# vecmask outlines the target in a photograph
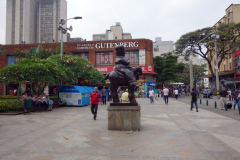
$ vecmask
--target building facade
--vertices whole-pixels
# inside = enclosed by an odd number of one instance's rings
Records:
[[[225,11],[225,15],[212,27],[217,27],[222,24],[237,23],[239,23],[240,21],[240,4],[231,4]],[[218,70],[219,74],[219,80],[224,79],[231,79],[235,78],[235,71],[234,57],[234,53],[230,55],[229,56],[229,57],[223,60]],[[209,88],[213,89],[214,91],[215,87],[215,82],[213,82],[213,79],[211,75],[210,69],[208,67],[208,75],[204,77],[209,77]],[[212,65],[214,69],[215,67],[215,58],[213,58]],[[220,91],[223,87],[220,83]],[[213,71],[215,74],[215,69]]]
[[[54,41],[56,42],[60,42],[60,32],[58,31],[58,27],[60,19],[67,19],[67,4],[66,0],[7,0],[6,15],[6,31],[5,44],[20,44],[25,43],[29,44],[40,43],[49,43]],[[63,40],[67,42],[67,37],[65,34]]]
[[[153,76],[157,74],[154,71],[153,62],[153,58],[152,41],[147,39],[133,39],[131,40],[120,40],[98,41],[69,42],[63,44],[67,46],[65,49],[65,54],[71,54],[82,57],[91,62],[98,71],[105,75],[110,72],[114,70],[116,56],[115,49],[116,45],[124,45],[125,47],[126,53],[125,57],[129,59],[131,63],[131,66],[142,66],[143,74],[140,78],[138,87],[136,87],[136,96],[141,93],[142,89],[148,90],[149,86],[152,86],[156,80]],[[59,43],[47,43],[49,44],[33,44],[11,45],[3,45],[2,47],[7,48],[7,56],[0,55],[0,59],[1,69],[7,65],[14,65],[16,62],[16,58],[10,53],[14,53],[15,49],[28,50],[33,47],[37,47],[38,45],[42,45],[44,49],[51,47],[52,51],[55,51]],[[13,89],[14,84],[9,84],[11,85],[5,87],[0,83],[0,90],[1,94],[10,94]],[[109,82],[106,83],[109,84]]]
[[[61,34],[59,30],[58,29],[60,20],[62,19],[67,20],[67,1],[65,0],[39,0],[37,10],[37,22],[36,20],[37,26],[37,39],[36,43],[52,43],[53,41],[58,42],[62,41],[61,40]],[[63,36],[63,41],[66,42],[67,42],[67,36],[65,33]],[[65,27],[67,26],[67,22],[64,26]]]
[[[160,37],[156,37],[155,39],[155,43],[154,41],[153,44],[154,57],[159,56],[160,56],[164,53],[172,52],[174,49],[174,45],[173,41],[162,41],[162,38]]]
[[[127,39],[132,39],[131,33],[123,33],[123,29],[120,23],[121,22],[116,22],[116,25],[115,26],[111,26],[110,29],[111,30],[106,30],[106,32],[102,34],[93,34],[93,41],[108,40],[116,40],[114,39],[118,40]]]

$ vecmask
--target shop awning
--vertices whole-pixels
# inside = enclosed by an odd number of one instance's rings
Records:
[[[233,70],[231,71],[227,71],[219,72],[219,76],[231,74],[234,74],[236,72]],[[209,78],[213,76],[210,74],[206,75],[201,77],[204,78]],[[214,75],[216,75],[215,72]]]
[[[159,74],[155,72],[144,72],[143,70],[143,74]]]

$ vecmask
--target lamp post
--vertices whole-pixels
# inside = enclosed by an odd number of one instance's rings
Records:
[[[61,19],[59,23],[59,27],[58,30],[61,31],[61,52],[60,50],[61,56],[61,60],[63,57],[63,34],[66,34],[68,30],[71,31],[73,30],[73,27],[71,26],[68,28],[64,28],[63,26],[68,20],[73,19],[77,20],[78,19],[82,19],[82,17],[73,17],[75,18],[70,18],[66,20],[62,19]]]

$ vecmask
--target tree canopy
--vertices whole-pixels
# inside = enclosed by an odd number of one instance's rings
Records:
[[[215,54],[214,38],[207,38],[203,40],[203,38],[210,35],[214,30],[215,29],[211,27],[207,27],[207,28],[200,29],[192,32],[187,33],[181,36],[177,42],[175,43],[176,49],[176,53],[178,54],[182,54],[185,50],[188,56],[192,51],[194,55],[198,55],[206,60],[208,64],[208,66],[212,75],[213,79],[215,79],[214,72],[215,65],[214,67],[211,62],[214,60]],[[240,43],[240,23],[236,24],[233,23],[229,24],[222,24],[218,27],[216,28],[217,32],[216,30],[217,35],[220,35],[220,39],[217,39],[218,59],[218,68],[219,68],[223,60],[229,58],[229,55],[234,53],[235,52],[237,47]]]
[[[167,82],[165,83],[173,82],[177,82],[179,81],[178,74],[176,73],[180,73],[182,72],[184,68],[184,64],[180,63],[177,63],[178,56],[174,55],[170,52],[171,53],[167,53],[160,55],[162,56],[157,56],[153,58],[154,65],[155,71],[156,72],[158,73],[157,77],[157,81],[158,83],[162,83]]]

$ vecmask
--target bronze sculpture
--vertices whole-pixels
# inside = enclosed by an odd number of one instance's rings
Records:
[[[130,67],[130,61],[126,58],[125,57],[125,51],[124,46],[121,45],[116,47],[116,53],[117,57],[115,61],[115,67],[114,71],[111,72],[106,75],[105,80],[108,79],[110,80],[111,86],[110,88],[111,92],[111,97],[113,98],[113,102],[116,103],[120,102],[118,95],[117,90],[119,86],[128,86],[129,97],[130,103],[136,103],[136,98],[135,100],[134,93],[135,87],[137,83],[136,80],[136,76],[139,77],[138,74],[142,75],[142,68],[139,66]]]

